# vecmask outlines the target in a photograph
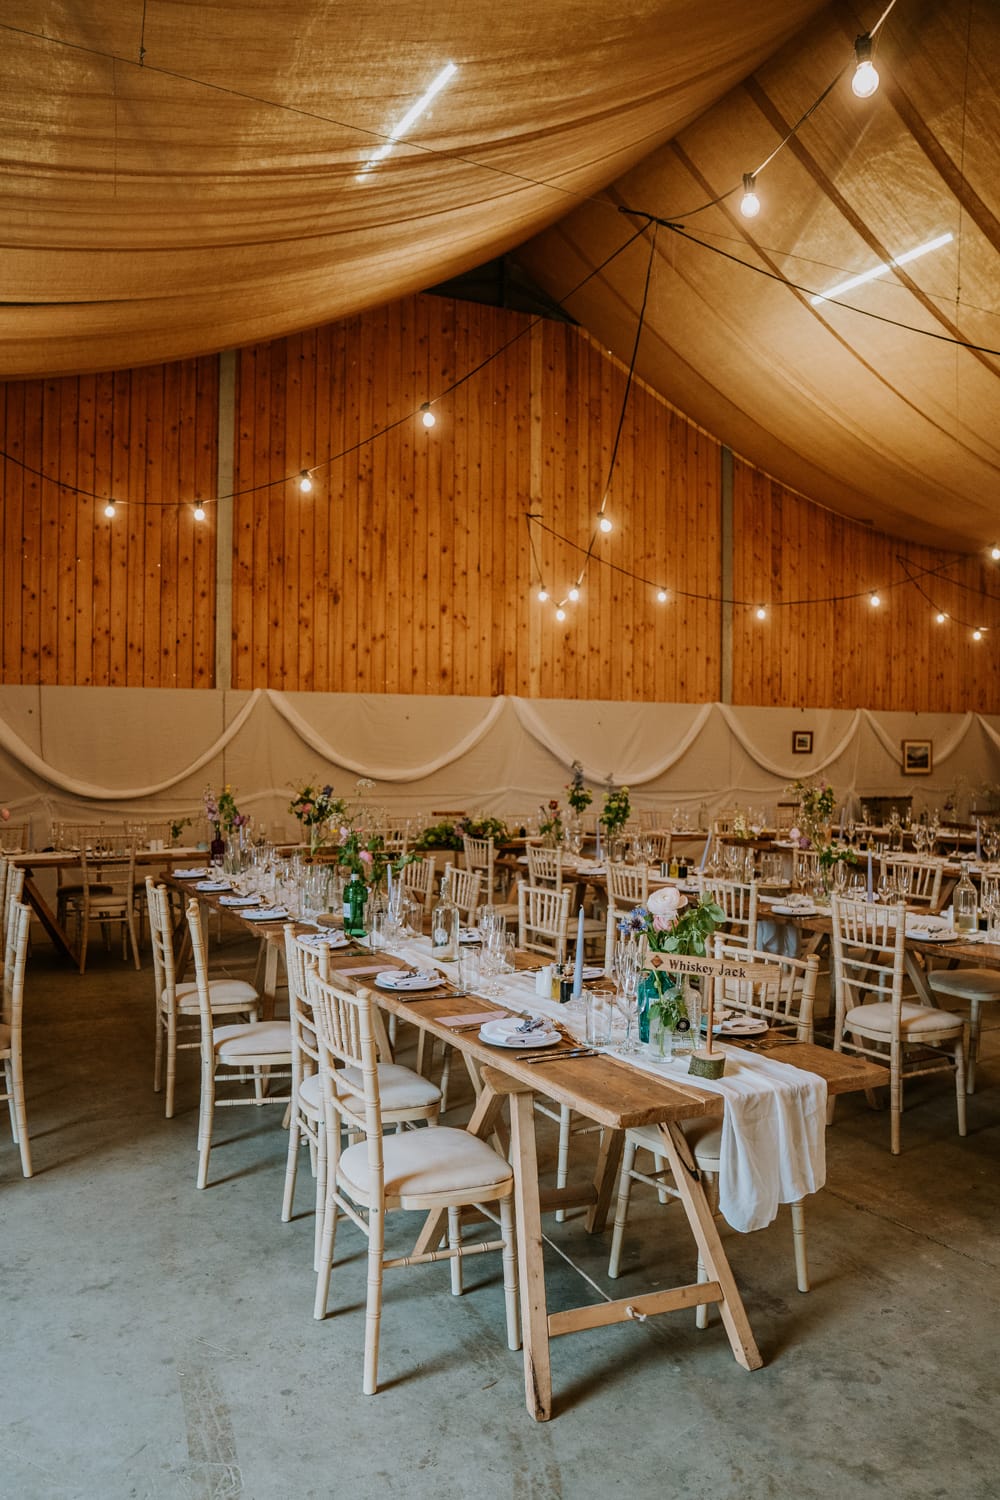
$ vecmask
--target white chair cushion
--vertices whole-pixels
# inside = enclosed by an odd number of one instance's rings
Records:
[[[384,1112],[413,1108],[421,1108],[440,1102],[441,1092],[439,1087],[411,1069],[397,1064],[380,1063],[377,1067],[381,1105]],[[342,1080],[347,1089],[360,1095],[363,1091],[363,1080],[359,1069],[347,1065],[338,1076],[338,1081]]]
[[[681,1121],[681,1127],[699,1167],[707,1171],[718,1171],[721,1148],[722,1118],[707,1117]],[[642,1147],[660,1156],[664,1156],[663,1139],[654,1126],[630,1128],[629,1135]]]
[[[960,968],[952,970],[933,970],[928,976],[930,987],[936,993],[959,998],[986,1000],[1000,999],[1000,970],[973,968]]]
[[[213,1028],[213,1041],[216,1054],[223,1061],[236,1061],[257,1056],[287,1056],[290,1061],[291,1049],[291,1037],[289,1022],[250,1022]]]
[[[381,1104],[384,1112],[411,1109],[420,1109],[440,1102],[441,1091],[435,1084],[408,1068],[395,1064],[378,1064],[378,1074]],[[313,1074],[303,1080],[299,1089],[299,1097],[308,1109],[318,1112],[322,1107],[322,1095],[319,1074]],[[338,1074],[338,1082],[342,1080],[349,1088],[361,1091],[362,1083],[360,1070],[348,1066]],[[363,1105],[359,1110],[359,1120],[363,1114]]]
[[[220,1006],[243,1008],[259,1003],[259,995],[253,986],[246,981],[227,978],[209,981],[210,1002],[213,1009]],[[198,1014],[199,1007],[196,982],[185,982],[175,986],[178,1009],[185,1014]],[[163,1003],[167,1004],[167,991],[162,994]]]
[[[963,1019],[953,1014],[930,1007],[904,1002],[901,1008],[901,1035],[905,1037],[924,1037],[937,1033],[959,1031],[964,1024]],[[846,1015],[844,1024],[847,1031],[856,1029],[889,1037],[892,1029],[892,1004],[888,1002],[878,1002],[853,1008]]]
[[[475,1201],[480,1190],[487,1197],[490,1190],[510,1184],[513,1170],[489,1145],[463,1130],[447,1127],[409,1131],[383,1138],[385,1193],[387,1198],[402,1199],[437,1195],[468,1194],[468,1201]],[[368,1144],[364,1140],[348,1148],[340,1157],[338,1178],[348,1190],[357,1192],[365,1199],[369,1193]]]

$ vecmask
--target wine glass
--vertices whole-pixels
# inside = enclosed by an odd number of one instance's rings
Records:
[[[612,965],[616,986],[616,1004],[624,1015],[626,1023],[625,1036],[615,1050],[620,1055],[627,1056],[637,1052],[638,1044],[633,1032],[633,1024],[636,1018],[638,981],[640,969],[638,944],[631,937],[617,941],[615,948]]]

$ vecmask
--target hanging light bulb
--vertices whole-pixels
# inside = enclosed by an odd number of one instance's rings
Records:
[[[759,198],[756,192],[756,175],[751,173],[743,173],[743,180],[744,194],[740,204],[740,213],[747,218],[753,218],[757,216],[761,206]]]
[[[941,624],[945,623],[947,618],[946,614],[942,612],[938,612],[936,615],[936,623]]]
[[[991,550],[991,556],[994,561],[1000,560],[1000,546],[994,546]]]
[[[109,519],[113,519],[116,513],[116,508],[113,501],[109,501],[104,508],[104,516]]]
[[[566,620],[566,611],[560,607],[556,609],[555,616],[557,621],[562,622]]]
[[[206,520],[206,512],[204,507],[200,503],[194,507],[193,514],[194,519],[199,522]]]
[[[601,513],[598,521],[598,525],[601,532],[607,534],[613,530],[613,523],[607,515]]]
[[[879,85],[879,75],[871,60],[872,52],[872,40],[869,34],[858,36],[855,42],[856,69],[852,82],[852,90],[858,98],[867,99],[875,93]]]
[[[545,603],[549,597],[548,591],[542,586],[538,591],[536,596],[539,603]]]
[[[575,585],[568,590],[567,597],[570,602],[578,602],[580,595],[580,589]]]
[[[977,642],[982,640],[983,636],[983,631],[977,628],[972,633],[972,639]]]
[[[767,612],[765,606],[759,605],[755,610],[756,618],[760,621],[764,621],[767,617]]]
[[[876,593],[871,593],[869,601],[871,607],[878,608],[881,604],[881,597]]]
[[[299,484],[300,493],[306,494],[311,492],[313,488],[313,484],[311,476],[308,470],[303,470],[300,475]]]
[[[668,594],[666,590],[660,589],[657,593],[657,601],[662,604],[668,602]]]
[[[423,402],[420,408],[422,415],[422,422],[425,428],[430,429],[435,425],[436,421],[435,415],[431,409],[430,402]]]

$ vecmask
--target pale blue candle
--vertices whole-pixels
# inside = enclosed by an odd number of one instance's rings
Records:
[[[599,863],[602,857],[601,838],[601,823],[599,818],[596,824],[596,859]]]
[[[393,893],[393,874],[391,864],[387,864],[387,878],[388,900],[390,906],[392,905]]]
[[[981,861],[982,856],[981,845],[980,821],[977,818],[976,823],[976,858],[977,862]]]
[[[700,863],[699,869],[702,874],[705,871],[712,842],[712,834],[710,830],[707,836],[703,852]]]
[[[873,860],[870,848],[867,854],[867,887],[866,898],[869,903],[873,902],[874,898],[873,875]]]
[[[584,911],[581,905],[578,915],[578,925],[572,994],[574,998],[579,998],[582,993],[583,959],[584,955]]]

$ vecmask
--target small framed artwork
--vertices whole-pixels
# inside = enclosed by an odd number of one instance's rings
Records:
[[[792,754],[813,754],[813,732],[805,730],[792,731]]]
[[[933,753],[931,740],[917,739],[905,739],[901,742],[902,752],[902,771],[904,775],[930,775],[933,769]]]

